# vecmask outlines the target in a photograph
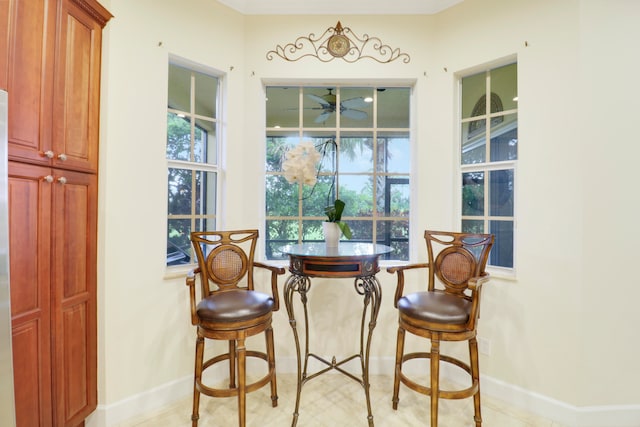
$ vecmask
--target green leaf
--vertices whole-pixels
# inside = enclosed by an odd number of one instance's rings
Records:
[[[338,221],[336,222],[342,233],[347,239],[351,239],[352,237],[352,233],[347,223],[340,221]]]

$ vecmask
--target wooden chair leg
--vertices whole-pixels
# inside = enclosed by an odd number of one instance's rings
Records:
[[[195,362],[194,377],[194,393],[193,397],[192,422],[192,427],[197,427],[199,418],[199,411],[200,393],[198,389],[198,384],[201,384],[203,362],[204,350],[204,338],[198,335],[196,342]]]
[[[399,393],[400,379],[402,367],[402,361],[404,349],[405,330],[401,327],[398,328],[397,338],[396,359],[395,363],[394,384],[394,388],[392,402],[392,406],[394,410],[397,410],[399,399]]]
[[[482,422],[481,411],[480,386],[479,373],[479,366],[478,345],[475,337],[468,341],[469,343],[470,360],[471,370],[471,374],[473,383],[477,385],[477,390],[473,397],[474,399],[474,418],[476,427],[481,427]]]
[[[437,427],[438,419],[439,383],[440,346],[440,342],[438,338],[432,336],[431,343],[430,381],[431,387],[431,427]]]
[[[237,354],[238,376],[238,399],[239,421],[239,427],[245,427],[246,423],[246,356],[245,339],[241,338],[237,340],[236,350]]]
[[[271,385],[271,393],[272,407],[277,407],[278,399],[277,392],[276,369],[273,330],[271,326],[265,330],[268,363],[269,371],[272,372],[270,381]]]
[[[229,388],[234,389],[236,386],[236,340],[229,340],[228,345],[229,343]]]

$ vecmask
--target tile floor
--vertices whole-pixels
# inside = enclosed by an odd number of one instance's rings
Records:
[[[298,427],[368,427],[364,392],[360,384],[344,376],[331,372],[306,382],[302,390]],[[392,409],[391,402],[393,378],[389,376],[372,376],[370,380],[371,386],[371,401],[375,427],[390,427],[429,426],[429,398],[419,394],[401,385],[398,411]],[[247,398],[247,427],[287,427],[291,425],[295,402],[296,378],[295,374],[278,374],[278,407],[272,408],[268,386],[249,394]],[[564,427],[560,424],[510,407],[490,397],[482,396],[483,427]],[[121,423],[117,427],[191,427],[191,396],[159,411]],[[201,396],[199,427],[225,427],[237,425],[237,413],[236,398],[213,398]],[[439,427],[475,427],[473,420],[473,399],[457,400],[440,400]]]

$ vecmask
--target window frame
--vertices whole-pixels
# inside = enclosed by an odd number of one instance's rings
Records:
[[[464,220],[482,220],[484,225],[484,232],[489,232],[491,222],[500,220],[511,221],[513,225],[512,246],[512,266],[508,267],[490,264],[490,259],[486,269],[496,276],[515,280],[517,268],[517,202],[519,198],[518,191],[518,164],[520,153],[518,146],[516,159],[495,161],[491,161],[490,156],[491,140],[495,137],[492,131],[491,120],[496,117],[516,115],[516,129],[519,129],[519,107],[517,99],[515,107],[491,113],[491,107],[492,98],[486,94],[492,94],[491,83],[491,72],[500,68],[511,65],[518,67],[517,57],[510,57],[499,61],[495,61],[457,74],[458,104],[456,143],[457,174],[455,179],[457,192],[456,205],[457,219],[456,223],[461,227]],[[512,215],[497,216],[490,213],[491,196],[489,175],[492,171],[509,170],[513,172],[513,210]],[[487,122],[484,130],[485,146],[485,160],[481,163],[472,163],[464,164],[462,146],[463,126],[481,119]],[[477,116],[470,115],[463,119],[463,88],[462,82],[464,78],[470,77],[481,73],[485,73],[485,113]],[[464,215],[463,210],[463,175],[470,172],[482,172],[484,176],[484,215]],[[517,69],[516,71],[516,98],[517,94]]]
[[[220,229],[222,187],[223,179],[222,157],[224,140],[222,132],[222,127],[224,112],[223,98],[225,85],[225,74],[219,70],[176,56],[170,55],[167,64],[167,71],[171,65],[183,68],[191,72],[190,81],[189,112],[174,108],[170,108],[167,101],[167,116],[171,114],[182,115],[189,119],[191,150],[189,160],[170,159],[165,156],[167,173],[176,168],[189,170],[202,173],[211,173],[215,174],[214,199],[215,207],[213,212],[206,211],[207,200],[201,202],[202,213],[196,213],[198,207],[192,204],[190,214],[170,214],[168,210],[170,193],[168,180],[166,183],[167,187],[165,233],[167,237],[167,246],[169,242],[169,230],[168,226],[170,220],[190,220],[190,231],[202,231],[196,226],[204,221],[212,221],[215,225],[213,229]],[[215,112],[212,117],[198,114],[195,106],[196,92],[194,84],[196,78],[194,73],[203,74],[217,79],[215,107]],[[199,119],[212,123],[215,139],[215,150],[213,155],[207,155],[207,163],[199,162],[194,159],[194,145]],[[165,259],[165,267],[168,272],[177,272],[194,267],[197,263],[192,247],[189,245],[190,262],[181,264],[169,265]],[[165,127],[167,133],[165,139],[165,151],[167,146],[168,136],[168,120]],[[170,84],[169,77],[167,73],[167,83]],[[212,191],[208,185],[207,190]]]
[[[372,177],[374,182],[373,187],[378,187],[376,177],[385,177],[388,185],[401,184],[398,180],[406,181],[409,207],[415,194],[410,181],[415,179],[413,155],[415,151],[414,108],[415,82],[380,82],[361,84],[357,82],[309,82],[288,84],[280,82],[265,82],[263,88],[266,98],[268,88],[286,87],[299,89],[299,121],[297,126],[289,126],[282,128],[266,125],[264,136],[266,145],[271,132],[281,130],[302,142],[311,139],[305,134],[316,131],[326,131],[318,127],[305,125],[302,115],[304,108],[304,88],[334,88],[337,93],[337,100],[339,104],[341,91],[345,89],[371,88],[374,92],[373,115],[377,114],[378,101],[376,88],[395,88],[408,90],[407,113],[408,126],[401,128],[377,127],[377,119],[374,119],[370,127],[342,127],[336,116],[336,122],[326,129],[333,132],[336,140],[346,138],[366,138],[354,134],[358,132],[371,133],[372,151],[377,149],[381,138],[386,138],[385,144],[394,138],[388,135],[392,132],[405,133],[408,144],[409,160],[407,172],[383,172],[377,166],[381,163],[375,163],[372,171],[341,171],[337,159],[335,182],[336,188],[340,188],[340,179],[349,176],[365,176]],[[406,238],[406,259],[385,258],[381,261],[409,262],[413,254],[411,229],[414,218],[410,208],[406,216],[398,216],[378,214],[374,204],[373,213],[368,217],[354,216],[343,216],[343,221],[372,221],[372,242],[382,243],[378,237],[376,222],[393,221],[406,221],[408,232]],[[266,184],[269,176],[283,175],[282,171],[270,171],[265,168],[264,209],[264,219],[265,237],[268,232],[268,220],[295,219],[298,223],[298,242],[302,242],[303,236],[302,229],[304,221],[325,219],[323,214],[310,216],[303,213],[303,209],[299,206],[297,216],[268,215]],[[264,259],[277,262],[286,260],[286,258],[269,257],[268,239],[265,238],[263,254]],[[332,174],[320,172],[319,178],[330,176]],[[386,194],[385,188],[375,190]],[[311,137],[318,140],[324,137]],[[400,239],[391,237],[392,241]]]

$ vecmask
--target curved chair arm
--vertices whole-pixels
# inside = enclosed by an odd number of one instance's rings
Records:
[[[387,272],[391,274],[397,273],[398,276],[396,288],[394,300],[394,307],[397,308],[397,303],[399,299],[403,296],[404,286],[404,272],[405,270],[426,268],[430,267],[428,263],[419,263],[417,264],[411,264],[400,266],[388,267]]]
[[[482,285],[490,280],[490,276],[489,273],[484,272],[481,276],[471,278],[468,283],[468,288],[473,291],[476,292],[481,290]]]
[[[190,297],[191,313],[191,319],[192,325],[197,325],[198,321],[196,310],[196,301],[195,288],[196,274],[200,272],[200,268],[197,268],[190,271],[187,275],[186,280],[186,284],[189,288]]]
[[[272,311],[279,311],[279,298],[277,286],[277,276],[285,273],[285,269],[282,267],[278,267],[258,262],[254,262],[254,267],[262,268],[271,271],[271,283],[272,293],[274,300],[274,307]]]
[[[472,292],[472,305],[469,318],[468,329],[475,329],[475,325],[477,320],[480,316],[480,299],[481,295],[482,285],[490,280],[490,276],[488,272],[484,272],[481,276],[474,277],[468,280],[468,287]]]

